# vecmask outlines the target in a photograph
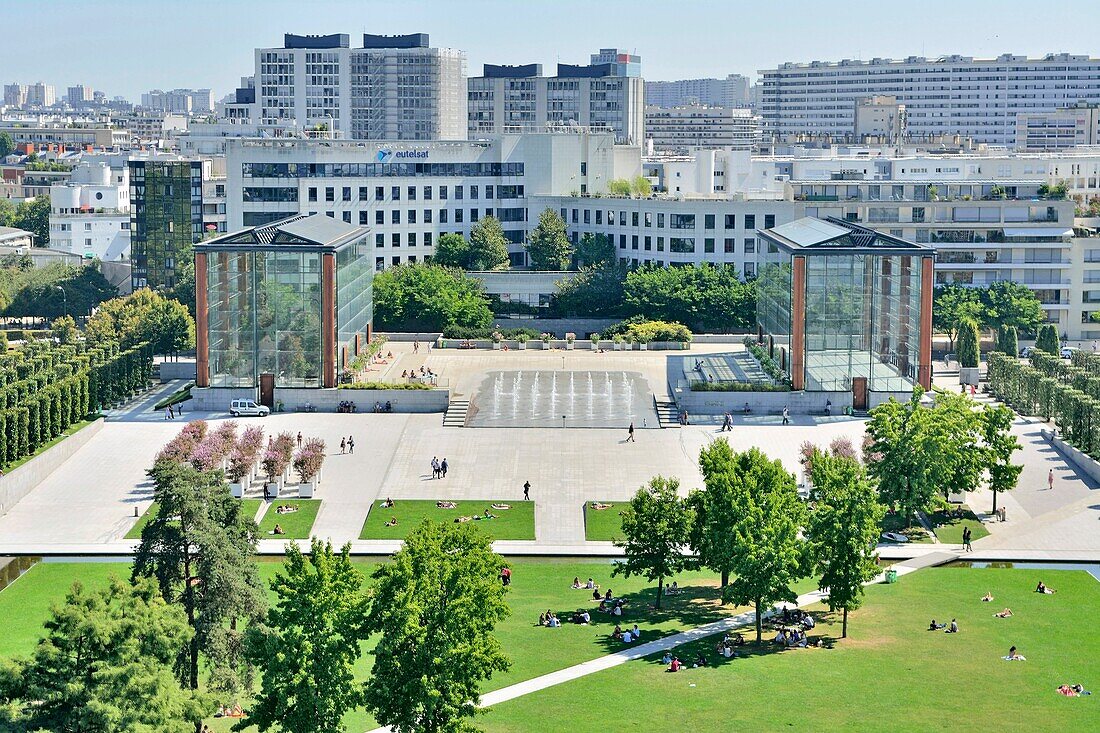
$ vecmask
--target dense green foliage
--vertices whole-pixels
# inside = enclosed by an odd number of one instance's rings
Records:
[[[959,323],[956,356],[962,368],[974,368],[978,367],[980,360],[978,327],[976,322],[969,319]]]
[[[0,306],[7,317],[31,316],[52,319],[63,315],[84,316],[104,301],[117,295],[117,289],[110,284],[93,264],[78,266],[62,263],[54,263],[35,269],[28,258],[9,256],[0,261]]]
[[[469,258],[469,242],[459,233],[442,233],[435,245],[435,249],[432,261],[436,264],[443,266],[466,269]]]
[[[35,237],[35,245],[43,247],[48,245],[50,240],[49,229],[50,199],[48,195],[44,195],[31,199],[25,200],[16,205],[5,199],[0,199],[0,226],[14,227],[33,233]]]
[[[5,158],[13,152],[15,145],[11,135],[6,131],[0,131],[0,158]]]
[[[695,564],[720,574],[722,588],[728,585],[737,551],[736,538],[728,529],[738,521],[739,507],[735,504],[734,483],[741,478],[733,471],[734,454],[727,440],[721,439],[712,442],[700,450],[699,463],[704,482],[704,489],[691,491],[686,502],[692,516],[692,521],[688,539],[688,544],[695,556]]]
[[[627,576],[640,575],[651,581],[657,581],[656,608],[660,610],[664,594],[664,579],[675,575],[690,566],[690,560],[683,552],[688,543],[691,524],[691,513],[686,502],[678,495],[679,483],[675,478],[666,479],[657,475],[631,498],[629,507],[622,514],[622,540],[616,540],[615,545],[624,550],[625,560],[615,565],[611,574]]]
[[[488,537],[470,524],[447,525],[426,521],[406,537],[402,549],[375,571],[367,629],[381,635],[374,651],[376,670],[366,684],[366,706],[379,722],[399,733],[455,733],[472,730],[467,720],[476,713],[482,683],[511,666],[500,642],[493,634],[494,627],[510,613],[504,599],[506,591],[498,577],[505,560],[493,553]]]
[[[584,266],[574,277],[563,279],[557,283],[555,292],[551,297],[550,312],[559,317],[618,317],[624,312],[624,283],[626,276],[626,267],[613,260],[604,264],[592,266]]]
[[[204,716],[213,712],[212,700],[196,691],[180,689],[172,672],[179,650],[192,636],[182,611],[163,602],[154,583],[142,583],[132,586],[114,579],[106,590],[88,592],[77,582],[62,604],[54,607],[46,624],[46,636],[39,641],[32,657],[0,665],[0,728],[6,731],[78,731],[92,733],[189,733]]]
[[[268,612],[266,623],[255,624],[245,635],[245,655],[262,674],[263,685],[247,718],[236,723],[235,730],[246,730],[254,725],[261,731],[275,729],[289,733],[343,733],[345,713],[364,704],[363,684],[356,680],[354,665],[362,653],[362,644],[366,639],[367,599],[363,589],[364,577],[351,563],[348,544],[337,555],[330,544],[313,539],[310,554],[304,555],[294,543],[287,544],[285,567],[270,584],[278,600]]]
[[[933,328],[942,333],[946,333],[954,344],[960,325],[969,320],[975,321],[980,329],[988,328],[997,331],[1009,326],[1026,333],[1031,333],[1043,322],[1044,316],[1040,302],[1032,289],[1017,282],[1005,280],[995,282],[985,287],[974,287],[951,283],[935,287],[933,306]]]
[[[565,222],[555,210],[547,208],[540,214],[539,222],[529,235],[526,247],[530,267],[535,270],[552,271],[568,269],[573,256],[573,246],[567,236]]]
[[[246,515],[239,500],[232,497],[221,471],[200,471],[187,462],[162,456],[147,473],[153,484],[153,498],[160,510],[143,528],[133,567],[133,579],[146,577],[155,579],[165,600],[182,608],[194,633],[180,653],[179,676],[182,685],[196,691],[200,686],[200,668],[208,675],[205,687],[232,696],[248,690],[251,685],[251,667],[243,656],[242,635],[244,626],[261,618],[265,610],[265,598],[259,582],[254,557],[258,530],[252,517]]]
[[[677,342],[684,343],[692,341],[693,333],[681,323],[650,320],[639,317],[634,317],[626,320],[607,329],[602,333],[603,338],[614,338],[621,335],[626,341],[637,343],[664,342]]]
[[[446,339],[491,339],[495,333],[499,333],[505,340],[516,340],[522,338],[529,340],[536,339],[540,336],[540,332],[536,329],[525,327],[501,328],[495,324],[488,327],[476,328],[449,327],[442,332],[442,337]]]
[[[508,242],[499,220],[492,216],[485,216],[472,227],[469,240],[456,233],[446,233],[441,235],[437,243],[433,260],[436,264],[468,270],[490,270],[506,268],[509,263]]]
[[[88,320],[86,326],[86,335],[89,341],[96,342],[107,339],[116,339],[126,346],[138,343],[148,343],[155,353],[169,355],[195,348],[195,323],[186,307],[180,303],[147,288],[143,288],[128,295],[105,302]]]
[[[1034,348],[1045,352],[1052,355],[1057,355],[1060,353],[1058,336],[1056,328],[1053,324],[1045,324],[1039,329]]]
[[[584,233],[580,239],[575,252],[576,265],[581,268],[588,267],[596,267],[615,264],[617,260],[615,248],[608,236],[602,233]]]
[[[114,340],[82,341],[71,344],[60,344],[47,340],[26,342],[20,349],[0,354],[0,463],[5,465],[32,453],[40,446],[59,436],[71,425],[82,420],[90,413],[122,401],[148,385],[152,371],[152,352],[145,343],[123,348]]]
[[[1013,326],[1006,326],[998,331],[997,345],[996,350],[1015,357],[1019,352],[1018,335],[1017,329]]]
[[[434,264],[412,263],[388,268],[374,277],[374,320],[376,329],[392,331],[445,331],[451,328],[486,328],[492,323],[492,316],[480,282],[465,275],[462,271]]]
[[[624,305],[626,315],[640,315],[650,319],[683,323],[695,333],[725,333],[750,329],[755,323],[756,308],[754,284],[742,281],[736,268],[729,265],[702,264],[694,266],[665,268],[653,265],[644,266],[627,274],[624,284]]]
[[[765,372],[772,379],[777,383],[789,387],[791,383],[790,375],[771,357],[763,346],[756,342],[755,337],[748,336],[743,340],[747,350],[754,356]]]

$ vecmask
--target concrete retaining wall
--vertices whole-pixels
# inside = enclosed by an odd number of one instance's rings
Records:
[[[181,360],[179,361],[167,361],[160,363],[159,367],[160,381],[163,383],[174,380],[194,380],[196,377],[196,364],[194,360]]]
[[[1063,440],[1048,430],[1040,430],[1041,434],[1061,453],[1065,456],[1067,460],[1096,482],[1100,483],[1100,464],[1094,459]]]
[[[192,399],[186,403],[186,408],[192,411],[203,411],[228,412],[232,400],[239,399],[257,399],[258,393],[257,388],[203,388],[193,387],[191,391]]]
[[[437,341],[435,340],[441,336],[440,332],[407,333],[387,332],[379,332],[379,335],[384,335],[389,341],[398,342],[406,342],[411,343],[419,340],[423,344]]]
[[[74,434],[62,440],[52,447],[0,478],[0,516],[8,512],[15,503],[22,499],[89,441],[102,428],[104,420],[100,418]]]
[[[382,404],[390,401],[394,412],[413,413],[432,413],[445,411],[449,401],[450,389],[410,390],[395,389],[386,390],[288,388],[276,388],[273,394],[277,405],[281,400],[284,412],[295,412],[300,405],[311,404],[318,412],[336,412],[340,401],[354,401],[359,412],[371,412],[376,401]],[[228,412],[232,399],[257,399],[257,390],[253,388],[192,388],[193,400],[187,403],[190,410]]]
[[[743,345],[744,339],[748,332],[733,334],[693,334],[693,342],[703,344],[732,344]]]
[[[831,414],[836,415],[843,414],[844,410],[852,405],[852,392],[809,392],[805,391],[771,392],[693,392],[685,387],[676,388],[673,396],[681,410],[687,410],[688,414],[707,414],[742,413],[747,401],[753,414],[779,414],[786,405],[792,414],[808,414],[823,415],[827,401],[831,401]]]

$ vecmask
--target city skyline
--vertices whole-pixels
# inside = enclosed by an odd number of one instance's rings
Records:
[[[479,75],[482,64],[587,63],[589,55],[604,47],[618,47],[642,55],[642,77],[653,81],[743,74],[756,81],[758,70],[784,62],[957,54],[986,58],[1008,53],[1035,56],[1061,52],[1098,55],[1090,30],[1100,19],[1100,8],[1076,2],[1073,25],[1064,23],[1065,14],[1031,17],[1025,26],[1002,3],[974,2],[964,6],[936,0],[921,6],[926,17],[952,17],[953,23],[934,26],[934,34],[900,30],[895,16],[884,16],[881,5],[860,0],[822,17],[808,3],[796,2],[794,8],[740,7],[725,3],[689,2],[677,6],[681,28],[669,30],[666,8],[656,4],[645,6],[614,0],[594,6],[572,1],[518,6],[498,0],[479,0],[461,5],[436,2],[333,2],[308,7],[282,0],[228,4],[199,0],[185,6],[169,5],[152,14],[139,2],[91,2],[80,5],[100,20],[96,34],[49,37],[33,33],[7,39],[3,83],[45,81],[61,90],[77,83],[134,101],[151,89],[211,87],[218,99],[235,89],[240,77],[252,73],[254,48],[280,46],[283,33],[396,34],[426,32],[434,45],[466,51],[469,76]],[[4,7],[9,25],[24,28],[71,3],[61,0],[15,0]],[[80,78],[73,72],[73,57],[81,57]],[[695,24],[692,16],[705,13],[709,23]],[[577,13],[584,13],[592,22],[576,24]],[[686,53],[689,48],[710,48],[712,53]],[[118,50],[111,56],[100,52],[104,47]],[[772,30],[786,30],[779,39]],[[154,53],[160,62],[147,63]]]

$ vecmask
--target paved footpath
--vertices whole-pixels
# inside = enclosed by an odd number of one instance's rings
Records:
[[[486,707],[504,702],[608,669],[704,638],[747,626],[755,623],[755,614],[752,610],[632,647],[486,693],[481,696],[481,706]],[[938,557],[930,561],[903,563],[891,566],[900,577],[932,564],[955,558],[957,554],[944,552]],[[827,594],[819,591],[799,595],[793,607],[801,608],[824,602]],[[764,613],[765,618],[782,611],[783,606],[777,606]],[[390,733],[390,728],[376,728],[369,733]],[[885,576],[881,574],[867,584],[881,583]]]

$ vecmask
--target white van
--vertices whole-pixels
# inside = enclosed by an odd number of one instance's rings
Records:
[[[229,411],[233,417],[242,416],[254,416],[265,417],[269,415],[270,410],[267,406],[261,405],[250,399],[239,399],[232,401]]]

